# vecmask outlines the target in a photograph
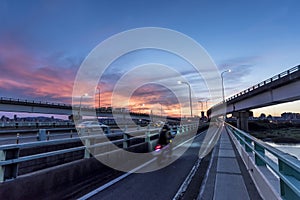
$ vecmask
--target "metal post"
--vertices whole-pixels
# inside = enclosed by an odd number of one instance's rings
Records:
[[[124,133],[123,136],[123,149],[129,148],[128,147],[128,138],[129,140],[128,134]]]
[[[46,140],[46,130],[44,129],[39,129],[38,136],[37,134],[37,139],[38,141],[42,141]]]
[[[267,165],[265,163],[258,155],[259,154],[263,156],[265,155],[265,149],[263,147],[256,143],[254,143],[254,149],[258,152],[255,152],[255,164],[258,166],[263,166]]]
[[[89,149],[90,145],[90,140],[91,139],[87,138],[85,140],[85,147],[84,158],[90,158],[91,157]]]
[[[279,158],[278,157],[279,172],[287,176],[290,176],[295,178],[299,180],[300,178],[300,176],[298,172],[287,164],[287,163]],[[282,198],[283,196],[283,199],[299,199],[299,195],[298,197],[297,195],[288,184],[286,184],[280,177],[280,193]]]
[[[148,152],[152,151],[152,146],[151,142],[150,137],[149,125],[148,124],[148,128],[145,133],[145,141],[148,145]]]
[[[19,144],[19,139],[20,135],[21,134],[17,133],[17,137],[16,144]]]
[[[188,87],[189,91],[189,95],[190,107],[190,111],[191,117],[193,117],[192,106],[191,91],[191,87],[189,83],[187,82],[178,81],[178,84],[186,84]]]
[[[9,179],[16,178],[18,173],[18,165],[17,163],[13,163],[11,164],[5,165],[0,167],[0,182],[4,182],[4,181]],[[0,160],[6,160],[17,159],[19,156],[19,148],[15,148],[13,149],[1,150],[0,153]]]
[[[225,91],[224,86],[224,76],[223,78],[224,73],[229,72],[231,72],[230,68],[229,70],[224,71],[221,73],[222,85],[222,93],[223,103],[225,103],[225,92],[224,89]]]
[[[47,134],[47,141],[49,141],[50,137],[50,131],[48,131]]]

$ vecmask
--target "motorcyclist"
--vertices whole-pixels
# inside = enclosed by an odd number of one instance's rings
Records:
[[[172,136],[170,131],[170,127],[166,124],[164,124],[161,130],[159,135],[158,144],[162,145],[163,146],[167,145],[171,142]]]

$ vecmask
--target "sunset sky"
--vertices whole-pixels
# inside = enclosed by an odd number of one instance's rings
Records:
[[[205,49],[217,66],[220,72],[230,68],[233,73],[226,73],[225,78],[226,97],[231,96],[247,88],[284,71],[300,63],[300,12],[300,1],[290,1],[269,0],[255,1],[212,1],[208,0],[186,1],[181,0],[169,1],[154,0],[150,1],[143,0],[121,1],[101,1],[55,0],[51,1],[25,0],[0,0],[0,97],[6,97],[55,102],[71,103],[72,90],[77,71],[85,58],[98,44],[117,33],[135,28],[146,27],[161,27],[171,29],[182,33],[190,37],[200,44]],[[180,72],[190,83],[197,99],[206,99],[210,95],[202,79],[189,70],[187,63],[173,55],[158,51],[145,50],[127,55],[115,61],[100,82],[102,106],[110,106],[110,96],[114,85],[126,71],[138,65],[150,63],[160,63],[172,66]],[[137,110],[158,110],[162,104],[165,114],[176,113],[180,108],[173,92],[159,85],[151,84],[139,88],[132,96],[129,108]],[[255,116],[263,112],[277,116],[284,112],[300,112],[300,101],[291,103],[255,110]],[[179,91],[184,96],[188,95],[187,88],[183,85],[177,85]],[[199,113],[201,105],[197,101],[193,104],[195,115]],[[220,101],[221,97],[208,102],[208,107]],[[188,110],[188,97],[185,106]],[[119,106],[127,106],[121,102]],[[176,84],[176,79],[172,80]]]

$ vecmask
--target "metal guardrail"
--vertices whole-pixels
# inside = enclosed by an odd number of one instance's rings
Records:
[[[53,127],[60,126],[73,126],[75,125],[74,122],[61,122],[57,121],[49,122],[25,122],[19,121],[21,122],[16,121],[14,122],[0,122],[0,127],[3,128],[10,128],[27,127],[34,127],[53,126]]]
[[[272,147],[242,131],[232,126],[233,125],[226,124],[226,128],[231,132],[232,132],[237,139],[248,154],[254,154],[255,164],[257,166],[267,166],[279,177],[280,181],[280,194],[283,199],[300,199],[300,161],[293,157],[273,147]],[[277,162],[273,161],[267,154],[268,153],[277,158]]]
[[[248,93],[264,86],[270,84],[275,81],[285,77],[286,76],[297,72],[300,71],[300,65],[299,65],[292,68],[277,75],[273,76],[273,77],[259,83],[240,92],[226,99],[225,98],[225,102],[228,102],[232,100]],[[219,103],[213,106],[214,107],[218,106],[223,104],[223,102],[219,102]]]
[[[239,93],[234,95],[235,96],[229,97],[229,98],[224,101],[227,102],[236,98],[240,96],[248,93],[263,86],[270,84],[274,81],[275,81],[293,73],[300,71],[300,65],[299,65],[290,69],[272,77],[251,87],[244,90]]]
[[[86,134],[80,138],[74,138],[64,139],[45,141],[26,143],[20,144],[4,145],[0,146],[0,182],[1,182],[18,177],[18,170],[19,164],[26,161],[30,161],[42,158],[45,158],[53,156],[58,155],[84,150],[84,158],[90,158],[91,155],[88,149],[93,148],[109,145],[112,142],[115,144],[122,144],[123,148],[128,148],[131,140],[138,138],[143,138],[145,142],[150,143],[152,137],[159,134],[160,129],[158,128],[154,129],[148,128],[134,131],[130,131],[122,133],[113,133],[108,136],[122,136],[122,139],[117,139],[110,142],[105,142],[94,144],[91,143],[92,140],[99,139],[106,137],[106,135],[102,135],[90,133]],[[65,144],[80,141],[84,141],[85,146],[74,147],[70,148],[43,153],[40,153],[28,156],[24,156],[20,157],[20,150],[22,149],[61,144]],[[177,127],[173,127],[179,135],[187,133],[199,127],[195,124],[190,124]]]

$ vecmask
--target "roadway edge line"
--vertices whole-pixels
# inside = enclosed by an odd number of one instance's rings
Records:
[[[209,165],[204,178],[202,183],[200,187],[200,191],[198,195],[197,200],[200,200],[201,198],[201,196],[203,196],[205,190],[205,186],[208,180],[209,174],[211,170],[214,157],[215,157],[216,152],[216,148],[214,148],[211,156]]]
[[[203,158],[204,157],[199,157],[195,163],[191,171],[188,175],[185,180],[182,184],[181,186],[173,198],[173,200],[177,200],[181,198],[187,190],[188,186],[190,183],[195,174],[198,169]],[[206,183],[209,171],[211,167],[211,163],[213,162],[210,162],[208,169],[205,175],[205,177],[206,179],[202,182],[201,187],[202,189],[202,185],[205,180],[205,184]],[[213,154],[215,151],[215,147],[213,150]],[[199,191],[201,192],[197,195],[199,196],[199,194],[203,191]],[[202,133],[205,131],[201,132]],[[200,135],[199,133],[198,135]]]
[[[127,177],[140,169],[148,165],[157,159],[156,157],[152,159],[143,164],[128,172],[127,173],[120,176],[107,183],[92,191],[77,199],[80,200],[86,200],[90,198],[100,192],[106,189],[111,186]],[[197,137],[201,134],[207,130],[205,130],[197,134],[188,140],[176,146],[174,149],[175,150],[191,140],[195,139]],[[200,161],[199,164],[200,166]]]
[[[127,173],[120,176],[105,184],[94,190],[79,198],[77,199],[80,200],[85,200],[106,189],[116,183],[120,181],[133,173],[149,164],[157,159],[155,158],[152,159],[143,164],[128,172]]]
[[[177,192],[173,198],[173,200],[177,200],[181,198],[186,191],[191,181],[199,167],[202,160],[202,158],[198,158],[194,165],[192,169],[186,178]]]

